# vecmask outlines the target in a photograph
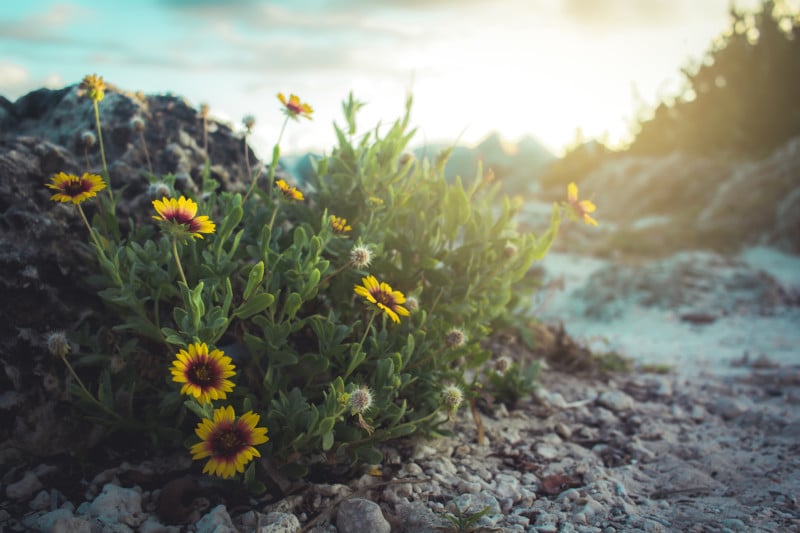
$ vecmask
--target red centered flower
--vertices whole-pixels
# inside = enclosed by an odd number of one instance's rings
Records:
[[[401,305],[406,301],[403,293],[399,291],[393,291],[390,285],[384,282],[379,283],[375,277],[372,275],[362,278],[363,286],[357,284],[354,288],[354,292],[376,306],[397,323],[401,322],[398,315],[409,316],[409,311]]]
[[[598,222],[588,214],[595,211],[596,207],[592,201],[588,200],[578,201],[578,186],[572,181],[568,186],[568,203],[577,217],[583,220],[586,224],[591,225],[598,226]]]
[[[226,399],[226,393],[233,390],[234,384],[228,378],[235,375],[234,368],[229,357],[219,350],[208,351],[208,346],[204,343],[193,343],[188,346],[188,351],[182,349],[177,353],[171,369],[173,382],[184,383],[180,393],[195,397],[199,403],[204,404],[219,399]]]
[[[232,477],[237,472],[244,473],[244,466],[255,457],[260,457],[260,453],[254,446],[268,442],[267,428],[260,428],[256,427],[260,419],[259,415],[249,411],[237,419],[233,408],[229,406],[214,410],[213,420],[205,419],[198,425],[195,431],[202,442],[191,446],[192,459],[197,460],[210,457],[203,469],[203,473],[208,473],[224,478]]]
[[[283,112],[290,118],[297,119],[298,116],[303,116],[304,118],[311,119],[311,115],[313,111],[312,107],[306,103],[301,102],[299,97],[293,94],[290,95],[288,101],[282,93],[278,93],[277,97],[284,106]]]
[[[49,188],[58,191],[50,197],[52,201],[67,202],[71,202],[75,204],[79,204],[88,199],[96,196],[97,192],[106,188],[106,185],[100,175],[85,173],[80,178],[73,174],[67,174],[62,172],[55,175],[51,178],[51,183],[45,184]]]
[[[152,216],[156,221],[171,223],[170,231],[179,236],[199,238],[203,238],[202,233],[214,233],[215,229],[215,224],[210,220],[208,216],[196,216],[198,207],[193,200],[180,196],[179,199],[163,197],[162,200],[154,200],[152,203],[159,216]]]

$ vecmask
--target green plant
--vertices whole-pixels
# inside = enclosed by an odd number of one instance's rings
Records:
[[[473,513],[468,513],[469,506],[462,510],[458,504],[455,504],[455,513],[447,513],[442,516],[450,523],[448,525],[442,526],[437,526],[437,529],[447,530],[456,533],[475,533],[483,531],[495,531],[499,528],[492,528],[478,527],[476,523],[492,509],[488,506]]]
[[[280,150],[276,143],[266,189],[256,186],[257,173],[246,195],[221,190],[206,172],[198,198],[176,197],[175,176],[152,177],[153,207],[143,223],[131,220],[126,235],[120,235],[113,209],[98,211],[90,228],[99,269],[91,281],[118,321],[112,329],[73,331],[72,338],[82,349],[69,359],[97,382],[96,389],[82,385],[78,391],[88,414],[116,429],[144,431],[155,441],[181,442],[194,427],[195,435],[185,441],[195,459],[210,458],[203,470],[226,478],[243,473],[245,484],[254,491],[264,490],[251,459],[260,455],[289,476],[302,476],[319,463],[363,461],[374,464],[382,460],[377,444],[413,434],[443,435],[460,403],[454,401],[453,390],[475,390],[480,368],[491,354],[479,345],[494,322],[502,322],[523,295],[524,277],[532,262],[545,256],[557,233],[565,208],[575,218],[575,204],[554,204],[550,225],[540,238],[516,231],[514,218],[520,205],[498,196],[498,186],[479,173],[469,187],[443,177],[449,150],[432,160],[418,160],[404,151],[414,132],[408,130],[411,98],[402,117],[382,134],[378,128],[356,137],[356,114],[361,105],[351,95],[343,105],[346,127],[334,126],[339,143],[329,156],[315,160],[312,180],[296,187],[273,177]],[[529,367],[519,378],[507,378],[501,388],[509,399],[524,393],[534,374]],[[311,116],[311,106],[279,95],[288,119]]]

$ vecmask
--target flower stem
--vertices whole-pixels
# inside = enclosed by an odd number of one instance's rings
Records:
[[[109,195],[112,201],[112,208],[113,210],[114,198],[110,183],[110,175],[108,171],[105,154],[99,111],[98,100],[93,101],[94,106],[95,118],[98,135],[98,139],[104,176],[105,179],[108,185],[108,189]]]
[[[140,131],[140,138],[142,143],[143,149],[147,164],[150,174],[153,174],[153,170],[145,138],[143,131]]]
[[[284,121],[277,141],[273,148],[273,156],[269,168],[268,179],[268,183],[272,183],[275,174],[275,170],[279,161],[280,153],[280,143],[286,127],[289,117],[287,116]],[[253,178],[250,186],[244,198],[244,202],[247,200],[255,188],[260,172]],[[245,144],[245,154],[247,154],[246,142]]]
[[[173,238],[172,243],[172,250],[181,279],[188,288],[188,283],[183,269],[180,260],[177,248],[177,238]]]
[[[119,273],[116,268],[115,264],[109,260],[105,249],[102,245],[93,228],[89,223],[87,218],[80,204],[76,204],[79,213],[93,241],[98,253],[102,258],[101,265],[106,265],[115,282],[120,287],[124,286]]]
[[[71,375],[76,381],[78,385],[90,400],[104,411],[118,420],[124,420],[123,417],[97,399],[87,388],[83,382],[74,370],[72,366],[67,359],[65,355],[64,357],[61,357]]]
[[[363,345],[366,339],[366,337],[370,330],[372,324],[374,320],[378,313],[378,311],[374,311],[365,329],[364,335],[362,337],[359,344],[359,351],[363,349]]]

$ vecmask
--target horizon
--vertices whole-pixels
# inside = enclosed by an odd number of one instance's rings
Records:
[[[342,123],[340,104],[351,90],[357,100],[368,102],[357,118],[360,133],[402,117],[407,93],[414,95],[410,124],[418,129],[411,147],[442,143],[475,146],[494,132],[511,145],[530,136],[558,157],[581,134],[586,140],[604,137],[611,146],[628,140],[637,113],[645,113],[661,100],[679,95],[684,82],[680,69],[698,61],[728,25],[728,0],[675,0],[537,0],[529,2],[510,0],[438,0],[431,2],[388,0],[380,2],[307,0],[287,2],[248,0],[149,0],[125,6],[92,0],[63,3],[50,0],[33,1],[0,6],[0,93],[11,100],[40,87],[58,88],[80,82],[85,74],[96,73],[124,91],[184,96],[195,107],[208,102],[212,117],[229,123],[239,132],[244,115],[257,117],[251,144],[260,156],[269,153],[283,122],[277,92],[297,94],[314,108],[314,120],[288,124],[281,143],[286,155],[328,151],[336,143],[332,122]],[[736,4],[749,9],[761,3],[754,0]]]

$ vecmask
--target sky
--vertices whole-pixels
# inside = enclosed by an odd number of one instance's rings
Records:
[[[684,85],[680,69],[701,58],[716,37],[728,27],[728,0],[117,0],[5,0],[0,3],[0,94],[12,100],[37,87],[57,88],[79,82],[85,74],[96,73],[123,90],[182,95],[195,107],[208,102],[212,115],[240,127],[245,114],[256,118],[253,146],[259,154],[270,154],[283,122],[276,93],[295,93],[314,108],[314,120],[289,124],[282,140],[282,152],[329,151],[335,144],[332,122],[342,123],[341,104],[350,91],[365,104],[358,121],[362,131],[401,117],[407,93],[413,93],[412,123],[419,130],[412,144],[458,141],[472,146],[494,130],[511,143],[529,134],[558,154],[575,139],[578,127],[585,138],[605,136],[612,144],[628,138],[635,114],[663,98],[677,95]],[[740,0],[736,5],[757,6],[757,0]]]

